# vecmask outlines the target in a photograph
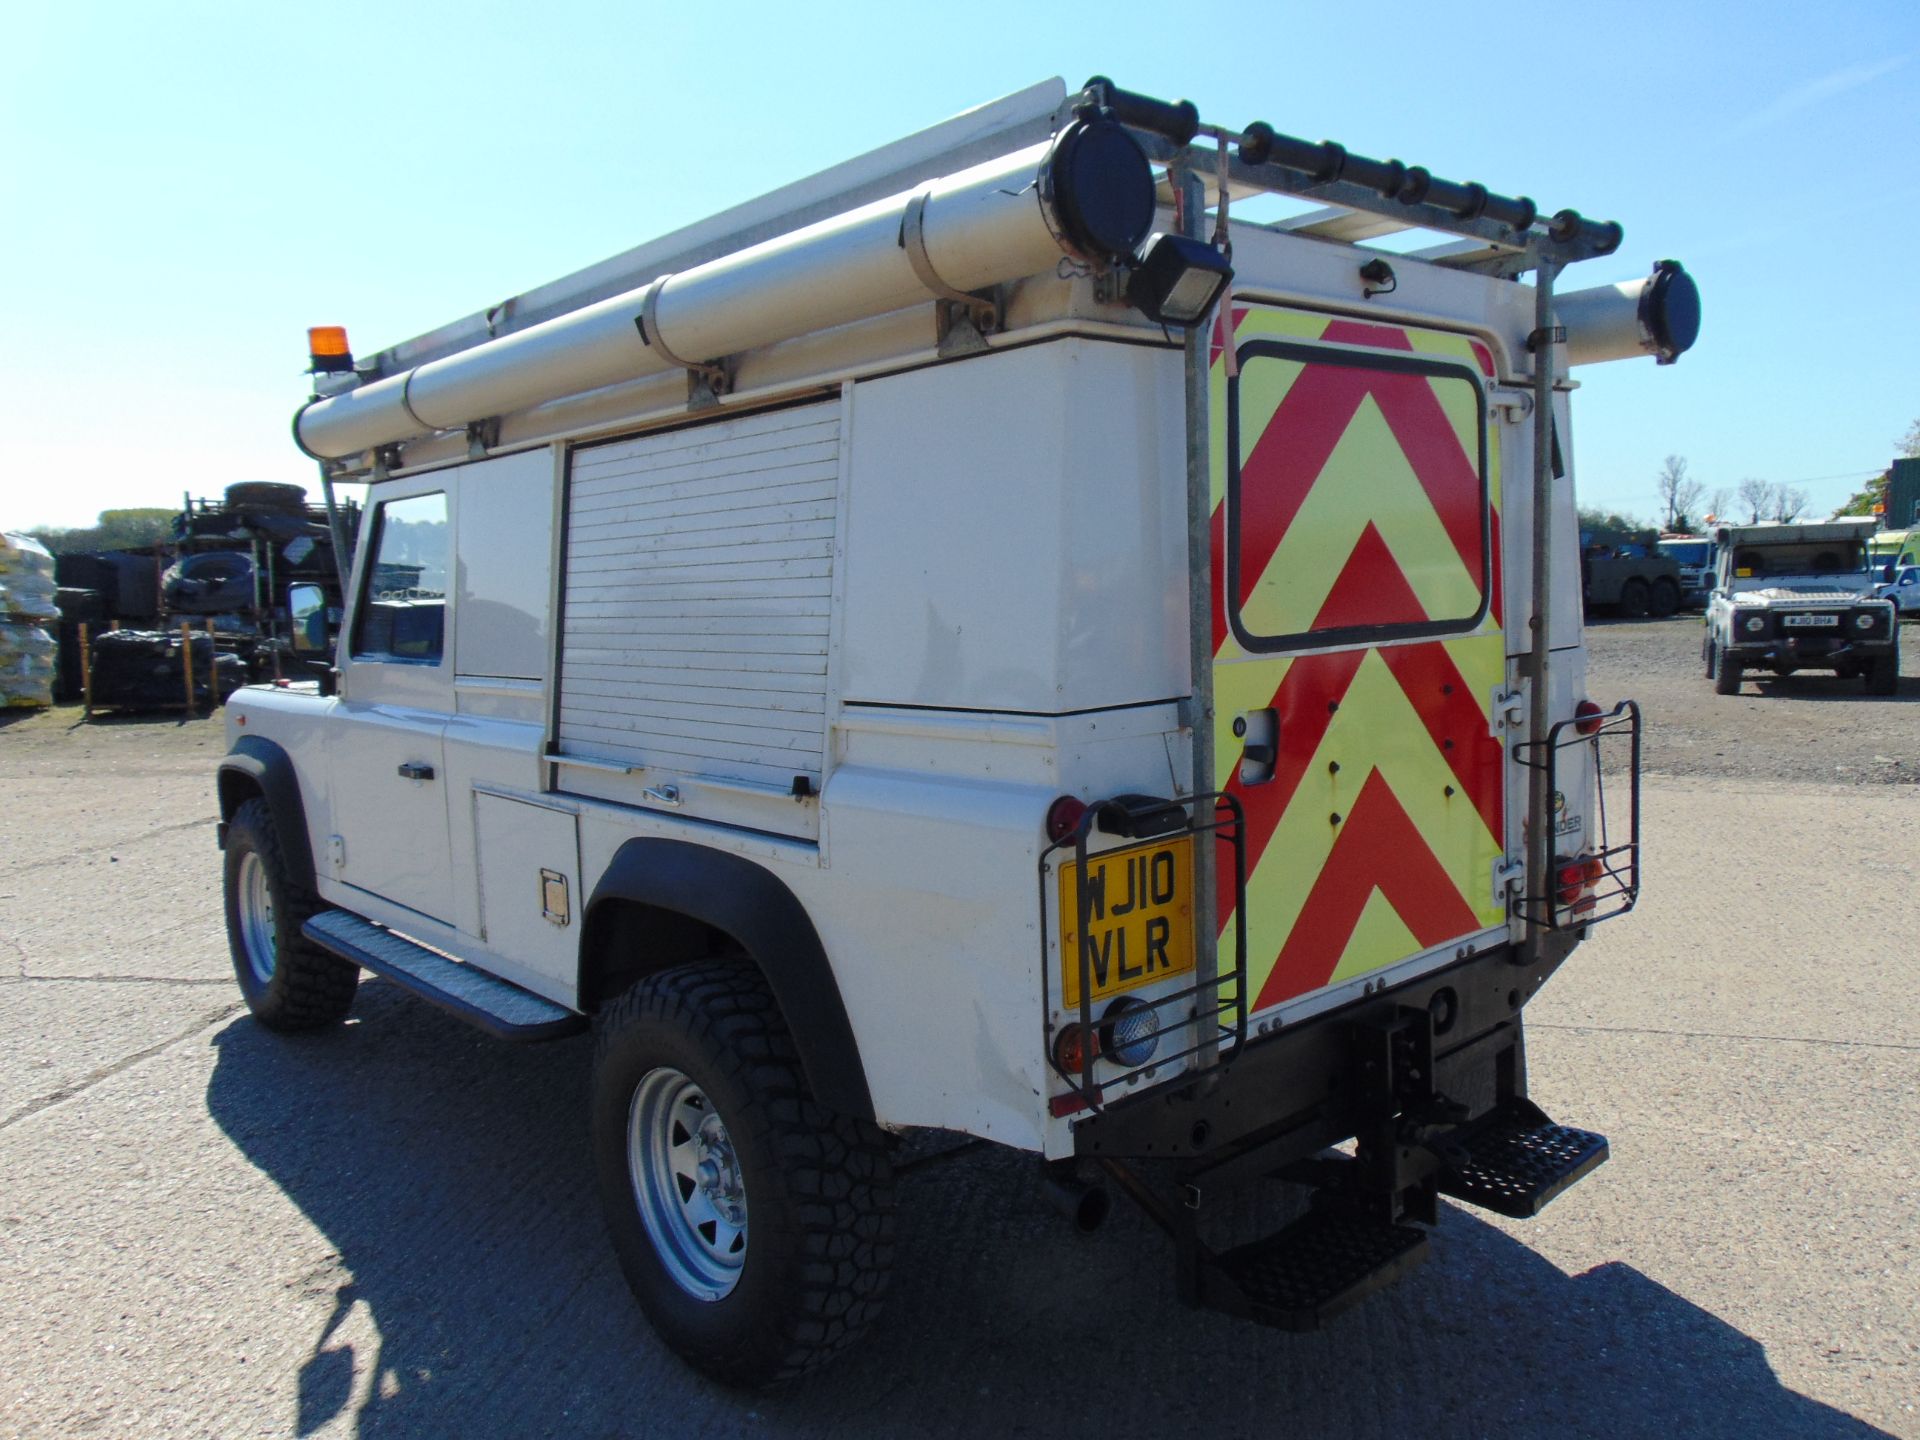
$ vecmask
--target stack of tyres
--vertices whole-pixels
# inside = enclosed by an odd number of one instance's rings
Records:
[[[122,630],[102,634],[92,643],[92,694],[95,707],[138,709],[180,707],[185,701],[183,638],[178,632]],[[221,703],[247,680],[246,666],[239,656],[215,651],[213,637],[198,631],[190,637],[195,704],[208,707]]]
[[[53,696],[58,703],[77,703],[84,697],[84,681],[81,658],[82,651],[81,630],[84,625],[92,636],[106,630],[109,617],[109,604],[99,589],[63,584],[56,592],[56,603],[61,614],[57,632],[57,662]],[[109,568],[107,578],[113,580],[113,573]]]
[[[165,571],[161,581],[163,598],[169,612],[176,615],[220,615],[250,610],[254,604],[254,564],[250,553],[234,550],[213,550],[184,555]]]
[[[38,708],[52,705],[57,645],[47,626],[59,623],[53,557],[44,547],[26,535],[0,534],[0,704],[8,708]]]

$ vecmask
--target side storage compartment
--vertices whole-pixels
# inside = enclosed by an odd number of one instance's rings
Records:
[[[842,465],[842,400],[834,400],[578,448],[569,464],[555,754],[561,790],[802,838],[818,838],[817,802],[825,763],[829,636]]]
[[[512,963],[490,965],[518,984],[562,1003],[573,1001],[577,983],[578,947],[584,904],[580,891],[577,819],[573,813],[490,793],[476,793],[473,797],[484,941],[495,956]]]

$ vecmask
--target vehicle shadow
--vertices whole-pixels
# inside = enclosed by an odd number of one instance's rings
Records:
[[[1758,689],[1760,694],[1802,700],[1858,703],[1863,700],[1878,702],[1920,702],[1920,677],[1900,676],[1895,695],[1867,695],[1859,678],[1843,678],[1824,672],[1800,672],[1785,676],[1751,672],[1743,678]]]
[[[1592,612],[1584,615],[1583,624],[1585,628],[1609,628],[1620,626],[1666,625],[1691,622],[1696,625],[1702,623],[1704,617],[1702,611],[1682,609],[1665,616],[1648,615],[1636,617],[1613,613]]]
[[[582,1120],[592,1046],[583,1037],[532,1048],[499,1045],[380,982],[366,983],[349,1026],[317,1037],[276,1037],[243,1016],[221,1030],[206,1100],[222,1131],[320,1230],[339,1258],[304,1289],[312,1349],[295,1373],[261,1375],[292,1436],[327,1428],[363,1436],[745,1434],[794,1436],[1192,1433],[1338,1435],[1878,1436],[1883,1432],[1781,1386],[1760,1343],[1619,1260],[1570,1276],[1468,1211],[1445,1216],[1428,1266],[1315,1335],[1283,1335],[1179,1307],[1163,1240],[1124,1206],[1098,1235],[1082,1238],[1040,1202],[1031,1159],[989,1148],[903,1178],[899,1257],[887,1318],[856,1352],[796,1390],[770,1397],[734,1395],[687,1372],[653,1337],[622,1283],[599,1222]]]

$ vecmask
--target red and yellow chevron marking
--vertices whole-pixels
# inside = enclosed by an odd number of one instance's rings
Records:
[[[1488,453],[1493,542],[1483,562],[1478,462],[1481,394],[1463,379],[1274,356],[1243,360],[1238,389],[1240,432],[1240,618],[1256,637],[1468,617],[1491,601],[1476,629],[1452,637],[1273,655],[1244,651],[1226,623],[1226,388],[1219,326],[1214,337],[1213,552],[1217,783],[1246,807],[1248,982],[1258,1010],[1505,923],[1492,892],[1492,866],[1504,851],[1504,754],[1490,727],[1492,696],[1506,678],[1499,575],[1499,479],[1497,447]],[[1492,357],[1484,345],[1460,335],[1250,306],[1233,314],[1237,346],[1262,337],[1453,360],[1491,378]],[[1280,751],[1271,781],[1242,784],[1235,717],[1270,706],[1280,718]],[[1230,942],[1234,901],[1231,884],[1222,884],[1218,922]]]

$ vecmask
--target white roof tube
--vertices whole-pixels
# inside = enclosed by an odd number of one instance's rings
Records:
[[[1567,364],[1579,365],[1652,355],[1659,364],[1671,364],[1696,342],[1701,322],[1701,304],[1696,282],[1678,261],[1658,261],[1649,275],[1636,280],[1553,296],[1554,315],[1566,331]]]
[[[708,365],[737,353],[960,293],[977,291],[1052,270],[1064,255],[1103,266],[1127,261],[1150,229],[1154,205],[1152,171],[1138,144],[1115,121],[1097,118],[1072,122],[1053,139],[880,200],[374,383],[310,402],[294,416],[294,440],[313,459],[337,459],[676,368]]]

